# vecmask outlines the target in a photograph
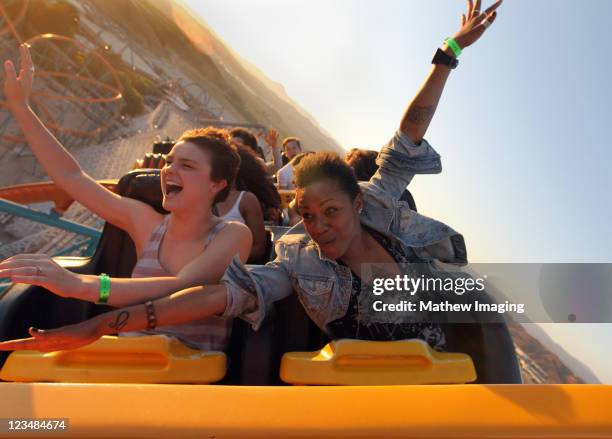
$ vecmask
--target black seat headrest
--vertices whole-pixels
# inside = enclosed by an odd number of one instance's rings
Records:
[[[174,145],[175,141],[168,139],[165,140],[156,142],[153,145],[153,153],[156,154],[161,154],[165,155],[169,153]]]
[[[158,212],[164,214],[169,214],[162,207],[162,195],[159,169],[139,169],[131,171],[119,180],[118,189],[118,194],[144,202],[150,205]]]

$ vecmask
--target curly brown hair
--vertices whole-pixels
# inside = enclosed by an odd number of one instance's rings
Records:
[[[378,155],[377,151],[354,148],[345,155],[345,160],[354,170],[356,178],[360,181],[369,181],[370,179],[378,169],[378,165],[376,163],[376,159]]]
[[[258,199],[264,212],[269,208],[281,209],[281,203],[280,197],[265,167],[254,152],[248,147],[236,144],[235,148],[241,160],[240,167],[235,182],[237,190],[252,192]]]

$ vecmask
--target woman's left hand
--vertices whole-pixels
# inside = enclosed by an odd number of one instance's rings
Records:
[[[28,106],[29,98],[32,88],[34,73],[34,67],[28,45],[24,43],[19,46],[20,58],[20,68],[18,76],[15,66],[11,60],[5,60],[4,64],[5,72],[4,92],[7,99],[7,104],[11,111],[15,111],[20,108]]]
[[[30,327],[29,331],[31,338],[22,339],[0,342],[0,351],[35,350],[43,352],[50,352],[74,349],[87,345],[97,340],[103,335],[98,321],[95,317],[80,323],[49,330],[41,330]]]
[[[481,0],[468,0],[468,9],[467,14],[461,14],[461,28],[453,37],[457,42],[461,48],[468,47],[477,41],[484,33],[488,27],[492,24],[498,14],[494,11],[501,5],[502,0],[497,1],[483,12],[481,12]]]
[[[0,278],[10,278],[13,283],[22,283],[40,286],[62,297],[76,297],[84,285],[78,274],[73,273],[57,264],[51,257],[41,254],[22,254],[8,258],[0,263]]]

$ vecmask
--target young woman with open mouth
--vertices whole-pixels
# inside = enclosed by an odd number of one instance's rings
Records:
[[[146,203],[118,195],[108,190],[86,174],[71,155],[45,127],[29,106],[28,100],[33,81],[34,69],[28,47],[21,45],[21,68],[18,77],[11,60],[5,61],[6,78],[4,88],[9,107],[37,158],[54,182],[74,199],[104,219],[127,232],[135,244],[138,260],[130,278],[110,278],[110,296],[102,286],[109,278],[73,273],[59,266],[49,256],[38,254],[17,255],[0,263],[0,277],[10,278],[13,282],[38,285],[60,296],[105,303],[115,307],[123,307],[162,297],[181,289],[204,284],[218,283],[234,256],[246,261],[252,246],[252,234],[244,224],[222,221],[211,213],[212,206],[226,199],[239,168],[240,158],[222,134],[211,128],[187,131],[179,139],[168,155],[161,173],[161,187],[163,194],[163,208],[170,213],[165,215],[159,213]],[[193,348],[222,350],[228,341],[231,319],[209,317],[198,321],[157,331],[177,338]]]

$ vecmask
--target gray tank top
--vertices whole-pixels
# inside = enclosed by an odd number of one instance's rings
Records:
[[[121,334],[124,335],[164,335],[175,338],[192,348],[200,350],[224,350],[227,346],[231,333],[231,319],[214,316],[183,324],[166,327],[159,327],[154,330]],[[170,215],[166,215],[154,231],[142,255],[138,260],[132,272],[132,278],[174,276],[162,267],[159,261],[159,249],[167,228]],[[215,226],[210,232],[205,243],[204,250],[228,222],[222,221]]]

